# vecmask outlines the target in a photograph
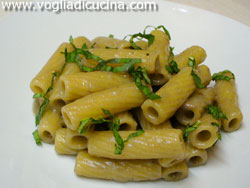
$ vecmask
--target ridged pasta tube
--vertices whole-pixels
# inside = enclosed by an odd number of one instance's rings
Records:
[[[163,158],[180,157],[180,158],[184,156],[184,143],[182,137],[182,131],[175,129],[165,129],[163,130],[145,130],[145,132],[139,136],[130,139],[125,145],[124,149],[120,155],[115,155],[115,139],[113,135],[112,131],[108,131],[94,132],[90,137],[88,141],[88,151],[90,155],[109,158],[118,159],[154,159]],[[133,133],[133,131],[120,131],[119,133],[124,140],[128,137],[129,134]]]
[[[66,143],[68,147],[72,149],[79,150],[87,149],[87,143],[88,139],[86,135],[79,134],[77,131],[72,131],[72,130],[67,128],[66,131]]]
[[[162,85],[168,80],[169,74],[165,67],[168,63],[169,51],[169,39],[167,35],[162,31],[158,30],[155,30],[150,33],[155,37],[153,44],[147,49],[150,51],[155,51],[159,54],[158,59],[156,65],[156,69],[154,73],[150,75],[151,80],[153,85]]]
[[[184,157],[180,158],[168,158],[158,159],[159,164],[163,167],[166,168],[168,168],[177,164],[181,162],[186,158]]]
[[[135,84],[136,83],[128,83],[130,84],[125,84],[118,87],[114,87],[103,91],[96,92],[66,105],[62,108],[62,112],[63,118],[68,128],[75,130],[79,127],[80,121],[84,120],[84,119],[92,117],[92,118],[107,117],[103,113],[102,108],[108,110],[113,114],[119,113],[139,106],[145,101],[145,97]]]
[[[120,182],[135,181],[156,180],[161,178],[161,167],[156,161],[152,160],[119,160],[96,157],[89,155],[87,151],[80,151],[77,156],[74,170],[77,175],[86,177],[104,179],[118,181]]]
[[[186,159],[188,166],[192,167],[199,166],[206,163],[208,158],[207,153],[207,151],[205,150],[196,148],[189,144],[187,144],[186,147]]]
[[[129,83],[133,81],[131,77],[129,75],[125,74],[121,74],[109,72],[95,71],[93,72],[83,72],[62,76],[61,76],[60,80],[62,84],[62,90],[61,92],[63,96],[63,99],[66,101],[77,99],[83,97],[92,93],[95,92],[103,90],[124,84]]]
[[[180,70],[188,66],[189,58],[189,57],[193,57],[195,60],[197,65],[201,64],[206,58],[207,57],[206,52],[202,47],[198,46],[192,46],[188,48],[181,53],[175,56],[174,59],[178,65],[178,67]]]
[[[66,143],[66,130],[65,128],[61,128],[56,131],[55,142],[55,150],[58,154],[65,155],[76,155],[78,152],[78,150],[73,149],[69,147],[68,146]]]
[[[137,123],[133,117],[133,115],[128,111],[124,111],[126,112],[122,112],[116,115],[116,116],[120,121],[120,129],[118,130],[136,130],[137,128]]]
[[[130,49],[128,48],[132,45],[127,41],[125,40],[115,39],[117,38],[103,37],[96,37],[96,38],[92,40],[92,44],[94,45],[94,48],[109,49],[107,48],[112,49],[116,49],[114,48],[121,49]]]
[[[77,64],[70,63],[72,64],[67,64],[59,79],[54,86],[54,87],[51,94],[49,98],[50,100],[50,104],[62,103],[63,105],[66,102],[68,101],[64,100],[63,85],[62,86],[61,76],[65,75],[69,75],[75,73],[80,72],[80,69]]]
[[[217,141],[219,132],[218,131],[219,128],[213,125],[212,126],[212,122],[217,123],[219,126],[221,122],[215,119],[214,119],[212,115],[206,113],[201,117],[200,122],[200,123],[197,129],[196,129],[189,134],[189,140],[192,145],[197,148],[202,149],[206,149],[212,146]]]
[[[157,53],[153,51],[141,50],[121,49],[90,49],[90,52],[97,56],[101,57],[102,59],[107,60],[117,58],[136,58],[141,59],[142,62],[140,63],[135,64],[135,68],[136,67],[140,66],[147,69],[148,73],[152,73],[155,71],[155,67],[156,61],[158,55]],[[89,64],[97,65],[97,61],[93,60],[94,59],[90,59],[88,60]],[[122,64],[109,64],[114,67],[121,65]]]
[[[38,132],[40,137],[43,142],[50,143],[54,143],[56,132],[57,130],[63,126],[63,121],[60,113],[61,107],[62,106],[49,106],[45,111],[41,118],[40,122],[38,126]]]
[[[143,130],[152,130],[167,129],[172,128],[172,124],[171,124],[170,120],[166,120],[168,121],[162,123],[158,125],[154,125],[147,120],[143,114],[142,110],[140,109],[142,108],[138,108],[135,110],[135,114]]]
[[[208,104],[212,104],[215,99],[215,89],[213,88],[205,88],[203,89],[198,89],[178,110],[175,115],[176,118],[181,124],[186,125],[191,125],[195,123],[200,118],[202,114],[205,110]]]
[[[31,82],[30,86],[32,91],[35,93],[45,93],[49,86],[50,86],[52,77],[52,73],[57,72],[59,72],[61,68],[65,62],[65,56],[60,52],[64,52],[65,48],[67,48],[68,52],[72,51],[73,49],[72,45],[68,43],[64,43],[62,44],[61,44],[41,70],[35,77]],[[91,43],[87,38],[83,37],[79,37],[75,38],[73,42],[74,42],[75,46],[80,48],[85,42],[88,47],[92,46],[91,45]]]
[[[188,176],[188,167],[186,163],[186,161],[182,161],[184,162],[181,162],[170,167],[166,168],[162,168],[162,176],[165,180],[170,181],[177,181],[183,179]]]
[[[216,83],[216,87],[215,85],[217,98],[216,100],[219,107],[226,115],[228,119],[223,119],[222,122],[222,127],[224,131],[230,132],[234,131],[240,128],[243,117],[242,113],[239,107],[238,99],[238,95],[236,89],[235,83],[235,79],[232,79],[228,81],[224,80],[217,80]],[[231,73],[227,73],[226,76],[232,77],[233,76]]]
[[[187,67],[182,69],[179,73],[174,76],[162,87],[155,93],[161,96],[161,99],[153,100],[148,99],[143,103],[142,108],[144,115],[148,121],[156,125],[161,123],[173,116],[180,106],[182,106],[187,99],[197,88],[191,74],[192,69],[191,67]],[[198,76],[200,77],[203,84],[206,85],[210,82],[211,76],[209,68],[204,65],[200,65],[196,71]]]

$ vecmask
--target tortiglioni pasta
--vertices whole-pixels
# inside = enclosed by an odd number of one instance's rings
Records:
[[[35,76],[30,85],[39,109],[35,110],[37,129],[32,133],[37,144],[41,144],[41,141],[55,144],[55,151],[61,155],[77,155],[75,165],[75,173],[80,176],[125,182],[130,181],[142,181],[162,179],[169,181],[178,181],[188,176],[188,168],[205,164],[208,158],[209,148],[216,147],[217,142],[222,139],[221,129],[229,132],[237,130],[240,126],[242,121],[242,114],[239,107],[234,75],[228,70],[211,75],[209,68],[205,65],[198,65],[206,59],[206,52],[202,47],[192,46],[175,56],[174,47],[170,46],[171,35],[164,26],[160,25],[150,33],[143,32],[129,35],[130,39],[115,39],[112,34],[108,37],[98,37],[90,42],[86,37],[70,38],[69,43],[62,43],[39,73]],[[210,84],[211,80],[216,81],[215,88]]]

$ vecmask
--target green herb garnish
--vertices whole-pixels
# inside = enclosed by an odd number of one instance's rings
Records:
[[[88,132],[91,126],[91,125],[100,124],[110,122],[112,121],[108,120],[107,120],[103,118],[95,119],[91,118],[87,118],[87,119],[81,121],[78,130],[79,133],[84,135],[85,134]]]
[[[200,124],[200,121],[199,120],[192,125],[193,126],[187,125],[187,127],[188,128],[184,129],[183,134],[183,138],[185,142],[188,140],[188,137],[191,132],[197,129]]]
[[[194,68],[196,67],[196,62],[194,57],[189,57],[189,61],[188,64],[191,68],[192,66],[192,69],[191,74],[195,83],[196,87],[200,89],[205,87],[203,86],[205,85],[203,85],[201,80],[199,76],[194,72]]]
[[[34,99],[43,98],[43,102],[39,108],[39,110],[37,114],[36,115],[36,121],[35,119],[36,126],[39,125],[42,115],[44,111],[47,107],[49,105],[50,101],[47,96],[48,93],[53,90],[55,78],[59,77],[62,73],[63,72],[67,62],[65,62],[61,68],[62,69],[58,72],[56,72],[52,73],[52,77],[50,86],[49,87],[45,93],[38,93],[33,95],[33,97]],[[66,51],[67,53],[67,50]]]
[[[170,47],[170,54],[168,66],[167,64],[166,67],[165,67],[167,71],[171,74],[176,74],[180,71],[178,67],[178,65],[176,61],[174,61],[174,52],[173,54],[174,47]]]
[[[138,69],[134,69],[134,66],[133,69],[128,72],[134,77],[134,80],[136,85],[146,97],[152,100],[158,99],[162,98],[160,96],[154,93],[150,89],[147,85],[143,84],[143,80],[144,80],[146,84],[150,84],[151,83],[149,78],[146,72],[146,71],[145,67],[144,69],[139,66],[139,67],[136,68]]]
[[[218,129],[218,139],[221,140],[222,138],[221,131],[220,133],[221,127],[218,123],[214,122],[212,122],[211,125],[216,126]]]
[[[136,84],[136,85],[142,92],[146,97],[152,100],[161,98],[159,96],[152,92],[148,86],[144,85],[142,81],[145,80],[146,84],[150,84],[150,80],[147,74],[147,72],[145,68],[144,69],[139,66],[136,70],[133,66],[137,63],[141,63],[141,59],[133,58],[117,58],[108,60],[104,60],[100,57],[93,54],[89,51],[85,49],[80,49],[76,48],[73,52],[69,53],[66,50],[65,53],[66,62],[76,62],[82,71],[88,71],[86,72],[95,71],[100,71],[119,72],[123,72],[128,71],[130,75],[132,75]],[[85,67],[81,62],[80,55],[82,55],[87,59],[93,59],[97,61],[98,63],[96,67],[94,68]],[[122,65],[117,67],[113,67],[107,64],[124,64]]]
[[[96,44],[96,42],[94,42],[91,46],[90,48],[94,48]],[[81,49],[87,49],[87,46],[86,43],[84,43],[86,46],[83,48]]]
[[[155,29],[155,30],[160,29],[162,28],[166,35],[168,36],[169,40],[171,40],[171,37],[169,31],[162,25],[160,25],[156,27],[154,26],[149,25],[147,26],[146,26],[143,33],[145,34],[146,33],[146,29],[151,27]]]
[[[73,38],[74,37],[70,36],[69,41],[70,43],[73,47],[74,48],[76,49],[76,47],[73,42]]]
[[[80,122],[80,126],[78,130],[79,133],[82,134],[86,134],[92,125],[106,123],[110,124],[109,125],[109,129],[113,131],[113,134],[116,141],[115,148],[115,154],[118,155],[122,154],[122,152],[124,148],[124,144],[130,140],[132,138],[140,135],[145,131],[143,130],[139,130],[129,135],[128,136],[126,140],[123,140],[118,132],[120,127],[120,119],[111,114],[109,110],[102,109],[103,113],[109,117],[112,117],[112,120],[103,118],[100,118],[96,120],[92,118],[88,118]]]
[[[208,114],[210,114],[217,120],[221,119],[225,119],[228,120],[228,119],[225,113],[222,112],[219,108],[220,107],[209,105],[208,105],[206,109],[207,109]]]
[[[165,67],[168,72],[172,74],[175,74],[179,72],[180,71],[178,67],[178,63],[177,65],[176,60],[175,62],[174,60],[170,62],[168,66],[167,64],[166,67]]]
[[[152,45],[153,41],[154,43],[154,37],[155,39],[154,35],[150,34],[140,33],[136,33],[138,34],[128,35],[124,37],[125,40],[127,36],[130,36],[131,37],[129,41],[131,44],[133,49],[140,50],[141,50],[143,49],[136,45],[136,43],[134,41],[134,39],[142,40],[143,39],[147,39],[148,41],[148,46]]]
[[[111,34],[110,33],[109,38],[114,38],[114,36],[115,35]]]
[[[41,142],[39,134],[37,128],[32,134],[37,145],[41,145]]]
[[[204,86],[201,81],[200,77],[199,77],[192,69],[191,74],[195,83],[197,87],[197,88],[202,89],[200,88],[204,88]]]
[[[235,78],[234,74],[230,71],[229,70],[225,70],[217,73],[214,73],[212,76],[212,80],[227,80],[228,81],[232,79],[236,79]],[[231,73],[232,75],[232,77],[230,77],[225,75],[223,75],[227,73]]]
[[[162,28],[167,36],[168,36],[169,40],[171,40],[171,37],[169,31],[162,25],[159,26],[155,28],[158,29]]]
[[[190,56],[189,58],[188,65],[194,69],[196,68],[196,63],[195,58]]]
[[[44,111],[49,104],[50,100],[42,93],[37,93],[39,94],[34,94],[33,97],[34,99],[39,98],[43,98],[44,101],[43,102],[39,108],[39,110],[37,114],[36,115],[36,121],[35,119],[36,126],[38,126],[40,122],[42,115]]]

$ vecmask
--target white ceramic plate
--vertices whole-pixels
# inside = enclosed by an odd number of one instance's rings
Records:
[[[89,187],[117,187],[145,187],[183,187],[187,188],[200,187],[206,188],[217,187],[238,187],[243,188],[250,187],[250,129],[248,125],[250,121],[250,86],[249,82],[250,58],[250,28],[233,20],[202,10],[164,1],[157,1],[159,6],[159,12],[136,13],[132,12],[123,13],[111,12],[71,12],[58,14],[43,12],[23,12],[9,15],[0,22],[0,65],[1,98],[0,107],[0,146],[1,150],[0,163],[0,187],[28,187],[32,188],[53,187],[72,187],[76,188]],[[31,134],[35,127],[32,109],[32,93],[29,87],[30,81],[42,67],[60,43],[68,40],[69,35],[77,36],[84,35],[91,39],[99,35],[107,36],[111,33],[118,37],[122,37],[127,34],[136,33],[143,30],[146,25],[161,25],[165,25],[171,33],[172,38],[171,45],[175,47],[176,53],[192,45],[197,44],[202,46],[206,49],[208,56],[205,63],[210,67],[212,72],[216,72],[226,69],[230,69],[235,73],[237,80],[237,86],[240,99],[240,104],[244,117],[244,121],[240,130],[230,134],[223,134],[223,138],[209,155],[209,159],[206,165],[190,169],[189,177],[184,180],[177,182],[167,182],[163,181],[132,183],[120,183],[77,177],[74,173],[74,157],[60,156],[55,153],[53,146],[45,144],[41,147],[36,146]]]

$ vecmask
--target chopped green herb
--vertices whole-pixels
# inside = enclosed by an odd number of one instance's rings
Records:
[[[214,73],[212,76],[212,80],[227,80],[228,81],[232,79],[236,79],[235,78],[234,74],[230,71],[229,70],[225,70],[217,73]],[[230,77],[225,75],[223,75],[227,73],[231,73],[232,75],[232,77]]]
[[[146,80],[144,81],[148,84],[150,84],[150,80],[147,74],[146,69],[141,69],[143,68],[139,67],[135,70],[134,68],[134,64],[139,63],[141,63],[141,59],[123,58],[118,58],[107,60],[106,61],[99,57],[86,50],[80,49],[75,49],[73,52],[69,53],[65,52],[66,61],[71,62],[77,62],[78,66],[84,71],[94,71],[98,70],[102,71],[119,72],[127,71],[133,76],[137,86],[143,93],[145,95],[152,100],[160,98],[160,97],[151,91],[148,86],[142,84],[142,80]],[[97,61],[98,61],[98,63],[96,67],[92,69],[87,67],[83,66],[79,58],[79,54],[85,55],[86,59],[93,59]],[[115,64],[113,63],[118,64],[124,64],[122,65],[114,68],[106,64]]]
[[[176,74],[180,71],[178,67],[178,63],[177,65],[176,61],[172,60],[172,61],[168,63],[170,64],[165,66],[167,67],[165,67],[167,71],[171,74]]]
[[[167,36],[168,36],[169,40],[171,40],[171,37],[169,31],[162,25],[159,26],[155,28],[159,29],[162,28]]]
[[[129,141],[131,138],[136,137],[142,134],[143,132],[144,134],[144,130],[142,129],[141,129],[136,132],[132,133],[129,135],[128,136],[126,140],[124,140],[125,143]]]
[[[91,46],[90,48],[94,48],[96,44],[96,42],[94,42]],[[83,49],[87,49],[87,45],[85,48],[81,48]]]
[[[110,116],[108,117],[112,116],[111,112],[108,110],[102,108],[103,113],[108,116]]]
[[[147,39],[148,41],[148,46],[152,45],[154,41],[154,37],[155,39],[154,35],[150,34],[140,33],[136,33],[138,34],[128,35],[128,36],[132,36],[131,37],[129,41],[131,43],[132,47],[133,48],[137,50],[142,50],[139,46],[138,47],[134,41],[134,39],[142,40],[143,39]],[[125,35],[124,39],[126,39],[127,35],[126,37]]]
[[[199,120],[196,122],[191,126],[188,125],[186,129],[184,129],[183,134],[183,138],[185,142],[188,140],[188,137],[191,132],[197,129],[200,124],[200,121]]]
[[[136,85],[146,97],[152,100],[158,99],[162,98],[160,96],[154,93],[150,89],[150,88],[142,83],[142,80],[145,80],[146,83],[150,84],[150,79],[149,79],[147,74],[145,70],[146,69],[142,69],[139,65],[135,71],[134,69],[129,72],[134,78],[135,83]]]
[[[70,36],[69,41],[70,43],[73,47],[74,48],[76,49],[76,47],[73,42],[73,38],[74,37]]]
[[[221,140],[222,140],[222,135],[220,131],[218,134],[218,139]]]
[[[82,46],[82,49],[88,49],[87,44],[85,42]],[[92,44],[91,48],[95,48],[94,47],[96,43],[96,42]]]
[[[32,134],[37,145],[41,145],[41,142],[39,134],[37,128]]]
[[[111,34],[110,33],[109,38],[114,38],[114,36],[115,35]]]
[[[171,74],[176,74],[180,71],[178,67],[178,63],[177,65],[176,61],[174,61],[174,52],[173,54],[174,47],[169,46],[171,47],[169,47],[170,50],[169,61],[168,65],[165,66],[166,70]]]
[[[151,91],[149,87],[143,84],[142,81],[143,80],[147,83],[145,84],[150,84],[150,80],[148,76],[145,68],[143,69],[139,66],[135,71],[134,65],[137,63],[141,63],[142,59],[132,58],[117,58],[106,60],[104,60],[100,57],[93,54],[89,51],[84,49],[80,49],[76,48],[73,52],[69,53],[65,49],[65,56],[66,62],[76,62],[82,71],[96,71],[98,70],[102,71],[119,72],[128,71],[134,78],[136,85],[142,92],[148,98],[152,100],[157,99],[161,98],[160,97]],[[92,68],[87,67],[83,66],[80,59],[80,55],[84,55],[86,59],[93,59],[97,61],[98,63],[96,67],[92,69]],[[115,64],[113,63],[118,64],[124,64],[122,65],[114,68],[107,64]]]
[[[145,68],[144,68],[140,70],[143,78],[146,83],[147,84],[151,84],[151,81],[149,77]],[[137,68],[137,70],[138,70],[138,69]]]
[[[218,123],[214,122],[212,122],[211,125],[216,126],[218,129],[218,139],[221,140],[222,138],[221,131],[220,133],[221,127]]]
[[[194,70],[196,66],[196,62],[194,57],[189,57],[189,61],[188,64],[191,68],[192,66],[192,69],[191,74],[195,83],[195,84],[199,89],[204,88],[204,85],[203,85],[201,80],[199,76],[194,72]]]
[[[170,57],[169,58],[171,62],[174,58],[174,55],[173,50],[174,52],[174,47],[169,46],[171,47],[169,47],[170,53]]]
[[[219,108],[220,107],[209,105],[208,105],[206,109],[207,109],[207,112],[213,116],[216,120],[222,119],[226,119],[226,120],[228,119],[226,115],[226,114],[223,113]]]
[[[210,123],[214,126],[218,127],[219,129],[221,127],[218,123],[214,122]]]
[[[80,123],[80,125],[78,131],[79,133],[84,135],[84,133],[85,135],[87,131],[88,132],[90,128],[92,120],[92,118],[87,118],[89,119],[82,120]],[[83,128],[88,127],[85,129]]]
[[[130,70],[133,65],[134,67],[134,64],[132,63],[126,63],[128,64],[124,64],[124,65],[113,68],[113,71],[111,71],[115,73],[120,72],[124,72],[129,70],[129,68]]]
[[[196,62],[194,57],[189,57],[188,65],[194,69],[195,67],[196,69]]]
[[[44,101],[43,102],[39,108],[39,110],[37,114],[36,115],[36,121],[35,119],[36,126],[39,125],[42,115],[44,111],[49,104],[50,101],[46,96],[49,92],[53,90],[55,78],[60,76],[64,70],[67,63],[66,61],[61,68],[59,72],[56,72],[52,73],[52,77],[50,86],[49,87],[45,93],[38,93],[33,95],[34,100],[35,99],[39,98],[43,98]],[[67,53],[67,50],[65,50],[65,53]]]
[[[120,119],[111,114],[109,110],[103,109],[102,108],[103,113],[109,117],[111,117],[114,119],[112,120],[108,119],[100,118],[96,120],[92,118],[88,118],[82,121],[81,122],[78,131],[81,134],[86,134],[86,132],[88,132],[91,126],[91,125],[104,123],[108,123],[109,125],[109,129],[112,130],[114,137],[116,141],[115,148],[115,154],[122,154],[122,150],[124,149],[124,144],[130,140],[132,138],[140,135],[144,132],[143,130],[139,130],[136,132],[129,135],[126,140],[123,140],[118,132],[120,127]]]
[[[129,135],[128,136],[126,140],[122,140],[122,139],[119,134],[114,137],[117,137],[116,142],[117,140],[117,144],[115,146],[115,154],[122,154],[122,150],[124,149],[124,144],[129,141],[129,140],[142,134],[143,132],[144,134],[144,130],[140,129],[142,130],[138,130],[137,132],[132,133]]]
[[[169,40],[171,40],[171,37],[169,31],[162,25],[160,25],[156,27],[149,25],[147,26],[146,26],[143,33],[145,34],[146,33],[146,29],[151,27],[157,30],[157,29],[161,29],[161,27],[167,36],[168,36]]]
[[[204,86],[201,81],[200,77],[199,77],[192,69],[191,74],[195,83],[197,87],[197,88],[202,89],[200,88],[204,88]]]
[[[48,105],[50,101],[43,93],[37,93],[39,94],[34,94],[33,96],[34,100],[36,98],[43,98],[44,101],[43,102],[39,108],[39,110],[37,114],[36,115],[36,121],[35,119],[36,126],[39,125],[42,115],[44,111]]]

